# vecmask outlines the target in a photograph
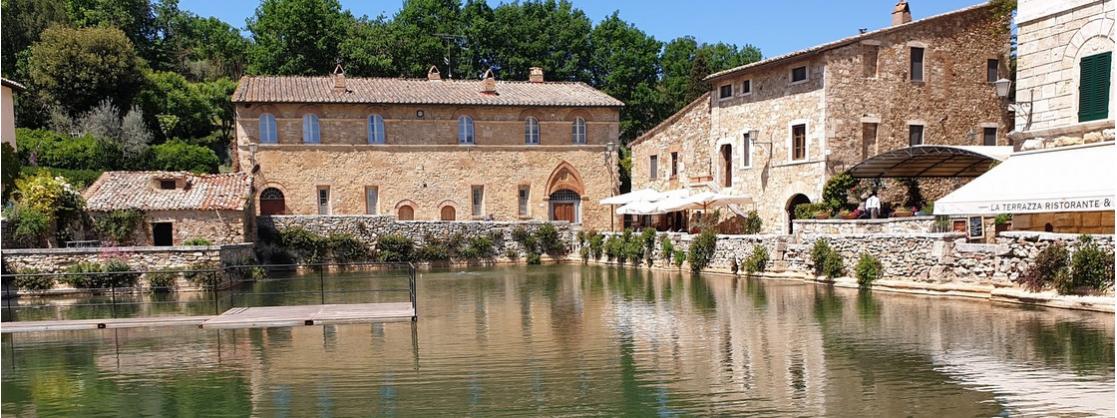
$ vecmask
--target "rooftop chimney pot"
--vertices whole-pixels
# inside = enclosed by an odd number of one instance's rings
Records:
[[[899,0],[892,12],[892,26],[900,25],[911,22],[912,18],[909,5],[907,0]]]
[[[544,83],[544,70],[540,67],[531,67],[530,70],[529,81],[532,83]]]
[[[342,93],[347,91],[346,80],[344,74],[344,70],[342,66],[339,61],[333,73],[334,84],[333,89],[335,92]]]
[[[428,73],[428,80],[431,81],[441,81],[440,73],[437,67],[437,66],[432,65],[429,70]]]
[[[481,94],[497,95],[496,86],[496,82],[493,74],[491,68],[484,73],[483,78],[481,85]]]

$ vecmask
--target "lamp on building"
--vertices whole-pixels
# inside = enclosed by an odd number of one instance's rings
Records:
[[[1003,98],[1008,97],[1012,83],[1010,79],[1002,78],[994,82],[997,96]]]
[[[1025,115],[1030,125],[1031,113],[1031,101],[1032,91],[1029,89],[1029,101],[1020,103],[1012,102],[1007,104],[1008,110]],[[997,96],[1003,99],[1007,99],[1010,95],[1013,82],[1010,79],[1002,78],[994,82],[995,89]]]

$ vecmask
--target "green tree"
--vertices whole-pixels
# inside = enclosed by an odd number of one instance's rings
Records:
[[[639,133],[651,127],[660,120],[662,115],[661,106],[662,101],[655,87],[658,80],[658,55],[661,47],[661,43],[620,18],[618,12],[614,13],[597,24],[591,34],[592,53],[590,62],[591,84],[627,104],[622,110],[621,131],[622,142],[626,143]]]
[[[357,20],[351,26],[347,35],[339,47],[339,53],[342,58],[347,75],[360,76],[397,76],[403,74],[397,70],[398,52],[405,50],[407,41],[404,37],[397,36],[393,28],[384,17],[382,16],[375,19],[362,18]]]
[[[337,0],[264,0],[256,10],[255,15],[247,21],[254,43],[248,47],[248,72],[254,74],[299,75],[326,74],[334,69],[336,60],[340,58],[339,47],[354,18],[347,12],[343,12]]]
[[[20,80],[16,73],[18,54],[39,40],[41,33],[48,27],[57,23],[65,24],[69,21],[65,2],[50,0],[3,0],[2,5],[2,13],[0,13],[0,36],[2,40],[2,71],[5,78]]]
[[[31,84],[38,88],[47,101],[59,104],[67,113],[74,115],[88,110],[106,97],[119,107],[127,107],[142,82],[140,63],[131,43],[119,29],[105,27],[77,29],[55,26],[44,31],[40,40],[30,48],[29,72]]]
[[[405,43],[404,48],[394,52],[399,58],[393,61],[397,64],[396,70],[401,74],[411,76],[423,76],[431,65],[439,65],[444,73],[447,67],[444,62],[447,57],[458,58],[462,55],[460,45],[449,40],[445,41],[439,35],[461,35],[460,4],[457,0],[406,0],[391,23],[392,36],[395,37],[397,45]]]
[[[190,82],[180,74],[163,71],[152,71],[145,74],[146,84],[137,97],[137,101],[147,116],[155,120],[162,138],[182,137],[187,138],[206,136],[214,129],[213,118],[216,109],[211,106],[210,99],[202,90],[198,84]]]
[[[1,203],[7,203],[10,195],[14,188],[16,179],[19,175],[21,167],[21,163],[16,151],[9,143],[5,142],[0,147],[2,150],[2,163],[0,163],[0,182],[2,182],[2,192],[3,194]]]
[[[219,159],[213,150],[202,146],[190,144],[178,139],[174,139],[162,144],[152,147],[152,168],[157,170],[178,171],[190,171],[198,173],[215,173],[220,163]]]
[[[493,44],[477,46],[493,55],[482,60],[499,69],[499,77],[508,80],[527,80],[530,67],[541,67],[545,69],[547,80],[572,81],[589,81],[588,67],[591,54],[590,34],[592,30],[592,23],[582,10],[577,9],[568,1],[543,0],[501,4],[493,12],[493,31],[489,40]]]
[[[70,22],[76,27],[87,28],[99,27],[104,28],[112,27],[121,31],[144,58],[151,60],[155,57],[154,43],[158,35],[159,29],[156,24],[154,11],[149,0],[67,0]],[[127,103],[117,103],[123,107]]]
[[[237,83],[227,78],[220,78],[213,81],[197,84],[198,90],[209,107],[208,114],[211,119],[211,123],[218,129],[221,138],[227,146],[231,140],[235,114],[235,110],[231,100],[232,95],[237,87]]]

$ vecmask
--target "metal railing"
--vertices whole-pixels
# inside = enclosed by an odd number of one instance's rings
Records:
[[[326,304],[332,295],[335,302],[340,298],[342,303],[363,303],[381,298],[368,296],[386,293],[407,293],[413,312],[417,312],[417,268],[411,263],[354,262],[346,263],[235,265],[211,268],[98,272],[23,273],[3,274],[4,322],[25,320],[64,319],[103,319],[106,308],[109,318],[147,316],[160,316],[164,314],[215,315],[233,307],[255,306]],[[172,274],[194,284],[196,291],[182,291],[141,285],[140,276],[153,274]],[[57,283],[95,284],[42,291],[17,291],[16,277],[24,280],[39,278]],[[363,281],[401,279],[398,275],[386,273],[406,271],[407,287],[354,287],[336,284],[348,281]],[[252,277],[251,273],[258,269],[269,272],[283,272],[282,276]],[[55,310],[49,316],[42,310]],[[350,295],[365,295],[355,299]],[[22,298],[32,299],[23,304]]]

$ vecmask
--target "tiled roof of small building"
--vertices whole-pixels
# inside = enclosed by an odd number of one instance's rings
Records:
[[[940,19],[991,7],[991,4],[987,2],[905,23],[871,31],[819,45],[762,60],[710,74],[704,79],[708,81],[744,71],[791,60],[837,48],[875,36],[919,25],[933,22]]]
[[[145,171],[110,171],[102,174],[83,194],[88,209],[94,211],[108,211],[122,209],[159,210],[243,210],[249,197],[250,189],[250,179],[246,173],[235,173],[198,175],[187,172]],[[160,189],[159,180],[176,180],[176,189]]]
[[[426,79],[384,78],[345,78],[346,90],[335,91],[335,82],[332,76],[308,77],[284,76],[256,76],[252,77],[242,77],[232,98],[232,102],[245,103],[343,103],[366,104],[436,104],[461,105],[530,106],[621,107],[622,102],[584,83],[578,82],[549,82],[535,83],[523,81],[496,81],[496,94],[482,94],[482,80],[448,80],[430,81]]]

